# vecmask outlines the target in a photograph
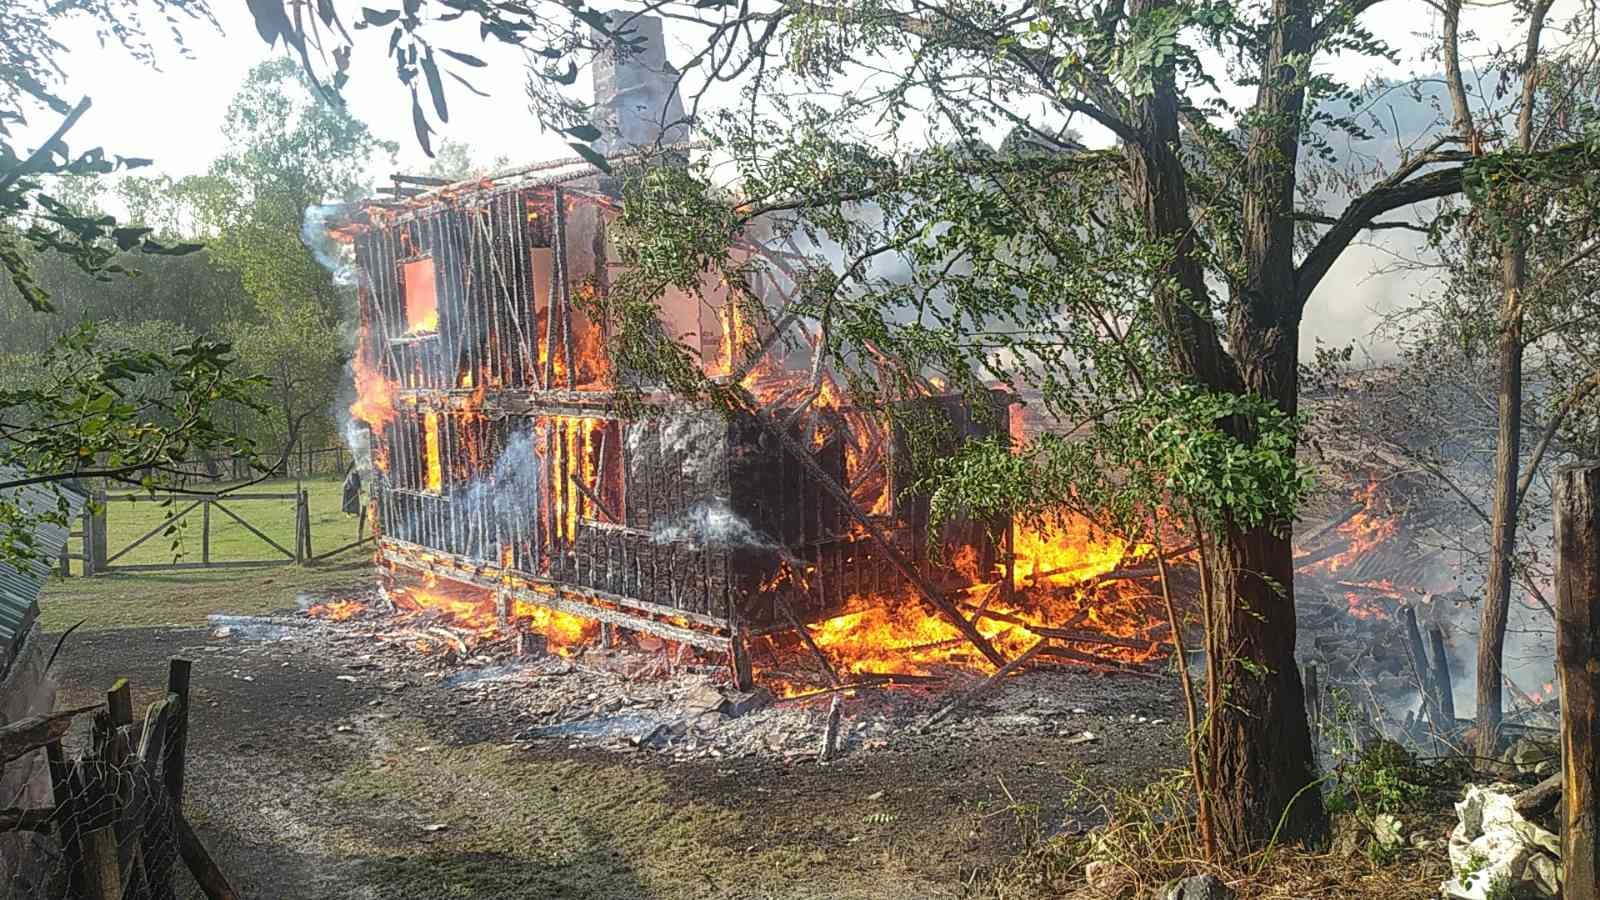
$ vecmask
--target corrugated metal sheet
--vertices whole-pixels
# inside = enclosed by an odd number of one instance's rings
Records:
[[[37,613],[37,601],[56,561],[68,542],[71,525],[85,506],[86,497],[63,486],[45,484],[0,489],[0,500],[34,514],[55,512],[66,502],[67,526],[42,521],[35,525],[32,557],[18,564],[0,557],[0,648],[11,652],[27,632]],[[13,467],[0,466],[0,482],[18,479],[26,473]]]

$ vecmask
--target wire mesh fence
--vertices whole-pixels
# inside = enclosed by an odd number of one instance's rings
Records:
[[[105,704],[12,723],[0,730],[0,755],[8,771],[33,767],[11,783],[20,785],[8,808],[0,811],[0,900],[186,900],[191,897],[232,898],[236,895],[182,814],[183,775],[186,752],[189,662],[173,659],[166,696],[151,704],[142,721],[134,721],[130,686],[122,679],[108,692]],[[70,757],[62,742],[74,718],[93,713],[86,738]]]

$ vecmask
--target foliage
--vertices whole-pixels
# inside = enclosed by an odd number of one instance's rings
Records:
[[[99,148],[73,153],[65,138],[92,105],[88,96],[73,105],[57,93],[67,78],[65,47],[52,36],[65,29],[88,26],[104,42],[115,42],[137,60],[153,62],[153,51],[142,29],[144,14],[155,13],[182,44],[180,23],[212,21],[204,2],[175,3],[168,0],[91,0],[62,4],[22,1],[6,6],[4,39],[0,39],[0,262],[23,315],[41,316],[55,307],[39,268],[103,281],[133,272],[131,252],[155,258],[192,254],[199,246],[158,240],[149,226],[125,225],[86,206],[84,185],[101,176],[145,166],[148,160],[109,154]],[[95,325],[87,322],[75,330],[57,333],[55,344],[29,343],[31,372],[9,378],[0,393],[0,488],[96,476],[153,486],[164,475],[163,467],[192,452],[246,452],[250,446],[218,423],[217,411],[227,404],[249,404],[254,383],[235,369],[227,342],[196,340],[155,349],[100,344]],[[53,510],[22,503],[14,492],[0,499],[0,560],[13,562],[36,551],[30,531],[38,519],[60,522],[67,506],[58,489]],[[14,143],[14,129],[30,126],[39,113],[62,117],[42,143],[29,152]]]
[[[1408,749],[1391,740],[1377,740],[1352,761],[1335,768],[1328,792],[1336,807],[1358,810],[1368,821],[1380,814],[1395,815],[1410,812],[1429,797],[1431,788],[1438,780]]]

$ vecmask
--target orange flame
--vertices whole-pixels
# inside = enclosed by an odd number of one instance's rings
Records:
[[[1165,652],[1149,634],[1165,620],[1148,603],[1150,598],[1124,581],[1093,585],[1092,578],[1110,571],[1147,548],[1096,534],[1087,520],[1067,516],[1059,526],[1041,531],[1019,530],[1019,537],[1032,555],[1028,563],[1018,560],[1019,581],[1031,577],[1035,563],[1042,563],[1039,586],[1015,593],[1009,602],[1000,600],[998,582],[980,583],[967,590],[966,613],[981,605],[987,614],[976,619],[975,628],[1006,656],[1019,655],[1039,639],[1027,626],[1048,627],[1074,624],[1087,630],[1138,641],[1151,640],[1147,648],[1116,646],[1094,648],[1097,655],[1133,662],[1147,661]],[[840,668],[855,673],[929,674],[943,665],[987,671],[992,668],[948,617],[911,594],[897,597],[857,596],[847,604],[845,613],[811,627],[814,641]],[[976,569],[976,552],[967,548],[952,559],[957,569]]]
[[[1349,541],[1349,546],[1343,552],[1320,561],[1309,569],[1329,574],[1335,573],[1352,565],[1363,555],[1394,537],[1398,531],[1398,522],[1394,517],[1381,514],[1378,510],[1381,501],[1378,495],[1378,484],[1371,483],[1355,492],[1353,499],[1363,505],[1363,509],[1337,528],[1337,532]]]
[[[439,414],[435,411],[428,411],[424,416],[424,438],[425,486],[428,491],[438,493],[442,488],[442,463],[440,453]]]
[[[365,605],[357,601],[345,600],[336,600],[311,606],[307,611],[308,615],[317,618],[323,618],[333,621],[343,621],[351,618],[366,610]]]

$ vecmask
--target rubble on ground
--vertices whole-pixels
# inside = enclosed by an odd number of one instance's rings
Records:
[[[887,750],[918,735],[920,726],[938,707],[984,680],[982,675],[952,671],[937,679],[843,691],[811,690],[802,697],[780,697],[763,685],[745,693],[731,687],[726,666],[670,657],[659,650],[586,647],[568,657],[526,641],[519,656],[513,642],[480,646],[464,657],[440,642],[427,654],[405,641],[382,639],[393,625],[379,616],[335,620],[301,615],[265,617],[213,616],[213,644],[234,652],[316,656],[341,662],[348,670],[339,680],[375,689],[374,707],[420,683],[443,686],[461,711],[486,712],[503,725],[503,739],[549,748],[656,754],[678,761],[759,756],[785,761],[817,760],[833,697],[843,697],[843,713],[835,741],[835,756]],[[945,739],[981,740],[1020,736],[1061,739],[1073,744],[1095,744],[1105,739],[1132,739],[1149,730],[1175,728],[1176,688],[1169,680],[1057,667],[1011,679],[933,729]]]

